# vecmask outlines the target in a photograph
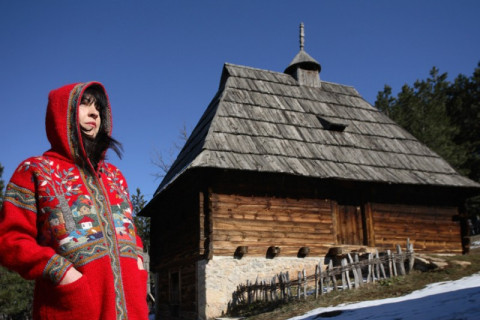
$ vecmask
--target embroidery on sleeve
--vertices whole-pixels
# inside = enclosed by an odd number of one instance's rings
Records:
[[[11,182],[7,186],[4,199],[5,202],[9,202],[18,207],[29,210],[37,214],[36,201],[35,196],[33,192],[25,188],[23,188]]]

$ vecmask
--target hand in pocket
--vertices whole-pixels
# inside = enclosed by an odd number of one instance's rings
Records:
[[[77,270],[73,267],[69,269],[63,278],[60,282],[59,285],[66,285],[72,283],[76,281],[82,277],[82,274]]]

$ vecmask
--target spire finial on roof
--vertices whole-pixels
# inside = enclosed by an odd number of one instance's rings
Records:
[[[292,76],[302,85],[308,85],[314,87],[320,86],[319,74],[321,70],[320,64],[307,53],[304,49],[304,24],[302,21],[300,24],[300,50],[285,70],[284,73],[288,74]]]
[[[304,51],[304,26],[303,22],[301,22],[300,27],[300,50]]]

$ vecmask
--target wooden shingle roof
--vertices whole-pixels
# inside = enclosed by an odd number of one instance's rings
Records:
[[[219,90],[205,112],[157,190],[156,195],[188,169],[202,167],[288,174],[310,177],[401,184],[412,184],[469,187],[479,188],[478,184],[458,174],[447,162],[362,98],[353,87],[321,81],[319,88],[300,85],[291,75],[225,63]]]

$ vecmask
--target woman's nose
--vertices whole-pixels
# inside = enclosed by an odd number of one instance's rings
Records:
[[[95,104],[91,104],[89,110],[89,115],[94,118],[97,118],[99,116],[99,112],[96,107]]]

